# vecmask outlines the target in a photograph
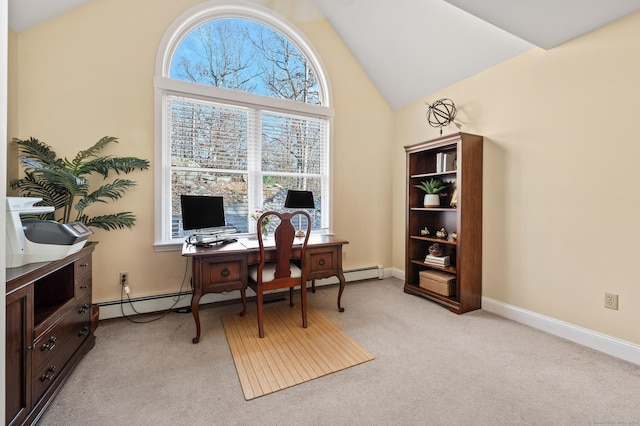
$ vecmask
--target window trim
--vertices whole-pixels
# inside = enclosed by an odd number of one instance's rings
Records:
[[[166,210],[170,207],[163,190],[171,185],[171,168],[166,160],[169,155],[169,145],[166,135],[166,120],[165,99],[167,95],[183,95],[254,108],[268,108],[275,111],[293,113],[328,119],[327,135],[328,139],[327,154],[329,182],[328,194],[323,199],[323,210],[328,216],[328,233],[332,234],[333,212],[332,202],[333,186],[333,119],[332,96],[324,65],[308,40],[298,29],[272,10],[257,4],[241,0],[228,1],[212,0],[189,9],[178,17],[169,27],[162,38],[157,54],[154,82],[154,219],[154,247],[156,251],[170,251],[179,250],[182,245],[165,240],[163,236],[168,235],[171,224],[164,220],[171,213]],[[172,58],[179,45],[187,34],[196,27],[208,21],[221,18],[239,18],[252,20],[270,27],[286,36],[291,43],[306,56],[313,67],[321,95],[321,105],[315,105],[184,81],[169,78]]]

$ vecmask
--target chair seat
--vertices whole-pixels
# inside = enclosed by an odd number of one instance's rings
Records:
[[[276,263],[268,263],[264,265],[262,281],[267,282],[273,281],[275,277],[275,273]],[[251,265],[248,270],[249,276],[254,282],[258,282],[258,265]],[[292,278],[297,278],[301,277],[301,270],[295,263],[291,262],[290,265]]]

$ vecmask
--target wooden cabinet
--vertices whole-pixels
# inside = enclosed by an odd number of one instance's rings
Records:
[[[95,338],[91,330],[91,255],[96,243],[89,243],[77,253],[57,261],[32,264],[6,270],[6,406],[5,423],[11,425],[35,424],[70,373],[84,355],[94,346]]]
[[[405,147],[407,160],[406,233],[406,243],[405,292],[427,298],[458,314],[481,308],[482,284],[482,191],[483,169],[483,140],[481,136],[463,133],[457,133],[429,141]],[[425,192],[414,186],[433,178],[443,180],[448,186],[441,197],[439,207],[424,207],[423,200]],[[447,274],[429,274],[448,277],[454,282],[450,293],[434,291],[421,283],[421,271],[441,271]],[[426,256],[434,243],[440,243],[450,260],[448,267],[425,263]],[[436,232],[444,227],[448,234],[446,239],[436,237]],[[452,233],[458,234],[456,239],[451,238]],[[445,159],[455,159],[454,163]]]

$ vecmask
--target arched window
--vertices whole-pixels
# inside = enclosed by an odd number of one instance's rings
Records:
[[[250,213],[263,209],[283,210],[287,189],[313,191],[316,209],[312,211],[314,233],[330,229],[330,120],[332,116],[328,86],[321,63],[304,36],[290,24],[272,11],[252,3],[213,1],[194,7],[177,19],[165,35],[158,53],[155,78],[156,128],[156,195],[155,238],[157,246],[183,241],[185,235],[181,223],[180,194],[223,196],[226,221],[240,233],[255,233]]]

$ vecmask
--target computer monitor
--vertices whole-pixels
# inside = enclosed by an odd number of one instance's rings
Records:
[[[182,220],[183,230],[202,230],[212,228],[222,227],[226,226],[222,196],[209,196],[181,195]]]

